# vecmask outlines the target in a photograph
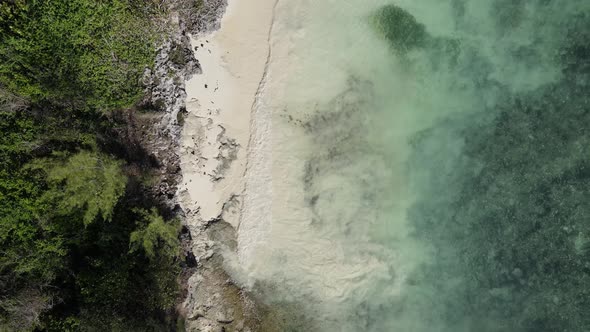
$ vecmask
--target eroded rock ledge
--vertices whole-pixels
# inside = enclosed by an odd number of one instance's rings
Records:
[[[142,142],[159,166],[156,183],[153,187],[161,202],[183,220],[182,234],[183,270],[180,280],[182,292],[177,307],[180,317],[179,331],[183,328],[187,331],[259,331],[258,307],[231,279],[224,270],[222,251],[236,249],[236,236],[233,226],[226,221],[238,213],[241,202],[238,195],[230,195],[226,202],[222,202],[218,215],[203,217],[199,209],[183,208],[180,186],[183,180],[180,152],[183,147],[182,140],[184,135],[211,136],[207,139],[196,139],[191,147],[194,162],[203,166],[213,182],[222,180],[226,171],[235,160],[241,146],[228,134],[222,123],[215,123],[210,116],[198,117],[187,112],[187,97],[185,82],[193,75],[201,74],[202,70],[188,36],[218,29],[226,6],[226,0],[205,0],[185,1],[177,0],[169,3],[170,15],[166,29],[170,29],[169,38],[159,47],[153,71],[147,72],[144,79],[146,86],[146,97],[141,107],[148,111],[147,122],[138,123]],[[200,122],[203,133],[183,133],[184,124],[193,121]],[[206,145],[211,142],[215,143],[206,149]]]

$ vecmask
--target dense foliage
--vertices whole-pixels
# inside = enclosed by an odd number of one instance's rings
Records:
[[[141,93],[140,80],[145,68],[154,58],[154,35],[144,26],[150,10],[148,1],[141,10],[131,1],[120,0],[102,1],[75,0],[71,1],[16,0],[0,4],[0,29],[0,56],[3,60],[0,66],[0,80],[12,91],[35,102],[48,101],[78,108],[91,107],[106,110],[116,107],[127,106],[137,100]]]
[[[150,172],[150,163],[130,156],[124,148],[126,142],[113,133],[111,113],[134,105],[142,95],[141,79],[144,71],[151,66],[155,53],[156,34],[151,19],[158,12],[150,1],[114,0],[96,1],[92,0],[16,0],[0,2],[0,164],[0,331],[84,331],[89,330],[138,331],[163,330],[177,292],[178,223],[150,197],[141,180],[143,173]]]

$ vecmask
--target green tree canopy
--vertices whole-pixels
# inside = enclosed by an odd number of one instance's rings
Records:
[[[168,223],[154,210],[147,212],[158,200],[140,179],[151,169],[127,154],[125,138],[115,135],[115,127],[130,123],[115,123],[109,112],[133,106],[143,95],[142,77],[146,69],[152,67],[158,35],[155,25],[161,18],[157,0],[0,0],[0,150],[0,331],[87,331],[92,330],[155,331],[164,330],[175,300],[179,267],[176,252],[177,222]]]
[[[173,223],[166,223],[162,217],[158,213],[154,208],[149,211],[141,210],[138,211],[142,217],[145,226],[131,233],[130,238],[131,253],[141,249],[145,252],[146,256],[151,259],[155,258],[158,250],[160,250],[160,254],[167,256],[173,256],[177,254],[176,250],[179,244],[178,237],[179,225],[177,222]]]
[[[58,214],[67,215],[78,212],[82,213],[84,225],[88,225],[100,216],[104,221],[111,221],[114,207],[124,192],[127,180],[121,169],[122,163],[102,153],[83,151],[69,157],[66,161],[54,163],[46,159],[36,161],[35,166],[47,169],[47,181],[51,188],[45,195],[45,199],[56,205]]]
[[[89,107],[105,111],[131,105],[139,99],[142,93],[141,78],[144,72],[153,62],[156,36],[149,20],[145,20],[145,14],[132,1],[124,0],[100,1],[78,0],[58,1],[36,0],[24,1],[20,0],[0,3],[0,82],[13,92],[37,102],[46,101],[77,108]],[[150,8],[149,1],[144,7]]]

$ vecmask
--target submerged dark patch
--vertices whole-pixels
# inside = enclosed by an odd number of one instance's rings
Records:
[[[590,264],[585,250],[590,229],[590,205],[586,202],[590,194],[590,134],[587,129],[590,122],[590,99],[586,88],[588,80],[586,45],[590,43],[587,32],[579,31],[581,21],[571,18],[568,25],[554,27],[568,36],[554,53],[561,54],[562,79],[527,92],[506,92],[493,105],[469,116],[458,116],[445,120],[416,138],[411,163],[415,175],[422,174],[422,194],[410,213],[417,237],[431,243],[436,254],[431,264],[424,265],[413,279],[413,287],[433,287],[437,298],[421,299],[430,303],[432,321],[444,325],[444,331],[590,331],[590,319],[587,314],[590,308]],[[451,157],[431,147],[454,140],[463,144],[461,154]],[[431,168],[432,164],[438,165],[444,161],[450,166],[446,168]],[[493,120],[483,120],[495,113]]]
[[[373,15],[372,19],[375,26],[379,33],[383,35],[392,46],[395,49],[401,52],[405,52],[425,46],[429,38],[424,25],[420,23],[407,11],[397,6],[392,4],[383,7]]]

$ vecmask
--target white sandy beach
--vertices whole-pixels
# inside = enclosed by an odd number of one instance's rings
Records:
[[[268,54],[268,35],[271,22],[274,0],[260,0],[252,1],[230,0],[222,20],[219,30],[199,36],[193,36],[191,41],[202,70],[202,74],[193,76],[186,84],[188,115],[183,129],[181,159],[183,174],[183,207],[202,221],[208,221],[221,216],[224,204],[232,200],[239,202],[244,185],[244,176],[247,150],[250,137],[250,119],[256,93],[263,75]],[[223,219],[237,228],[238,222],[237,216],[226,209]]]
[[[368,174],[367,170],[379,159],[354,160],[342,165],[327,158],[315,167],[322,167],[322,174],[316,174],[313,183],[305,183],[309,162],[324,158],[331,145],[347,137],[346,132],[362,133],[361,119],[354,117],[343,123],[314,123],[316,117],[331,114],[332,103],[347,102],[338,98],[349,89],[350,68],[357,63],[359,74],[367,68],[362,47],[355,47],[348,38],[336,38],[345,19],[326,32],[317,13],[328,11],[328,4],[313,4],[307,1],[281,2],[274,9],[274,0],[230,1],[219,31],[193,39],[193,44],[203,72],[187,82],[187,116],[182,138],[183,206],[194,228],[206,228],[210,222],[221,219],[231,224],[237,232],[237,262],[232,253],[225,255],[226,265],[235,282],[251,290],[257,282],[282,285],[273,295],[279,300],[290,299],[296,302],[314,299],[307,310],[319,310],[325,319],[334,320],[347,313],[346,308],[364,300],[371,285],[390,280],[391,274],[382,258],[397,259],[380,247],[368,244],[368,228],[377,217],[371,205],[363,204],[363,184],[386,178],[387,174]],[[205,237],[200,240],[193,235],[195,256],[207,258],[214,246],[224,246]],[[346,57],[331,62],[330,54],[337,54],[343,45],[358,52],[349,58],[359,61],[349,64]],[[305,122],[326,127],[315,133],[305,132]],[[354,146],[365,142],[344,142],[339,146]]]
[[[188,280],[188,292],[183,306],[187,313],[189,328],[200,331],[220,331],[223,327],[238,330],[252,328],[255,323],[247,322],[255,316],[256,309],[246,297],[240,296],[239,291],[227,281],[228,275],[223,271],[218,259],[211,260],[215,253],[226,248],[235,248],[235,236],[232,230],[219,238],[212,238],[210,225],[215,224],[222,229],[229,229],[218,221],[230,223],[234,230],[238,228],[244,193],[248,148],[251,137],[251,118],[257,92],[261,83],[269,53],[268,37],[272,19],[274,0],[229,0],[218,30],[191,37],[191,44],[202,71],[186,82],[186,114],[180,145],[180,155],[183,180],[179,189],[181,204],[186,214],[186,223],[190,231],[192,250],[200,267]]]

